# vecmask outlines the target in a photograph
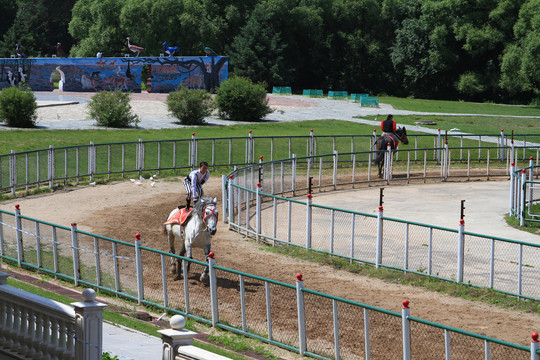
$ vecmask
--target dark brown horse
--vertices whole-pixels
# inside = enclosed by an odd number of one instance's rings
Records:
[[[383,135],[379,137],[376,141],[374,145],[377,152],[377,156],[374,162],[378,167],[378,174],[379,178],[382,178],[382,171],[384,164],[384,159],[385,153],[389,144],[393,153],[394,153],[400,140],[404,145],[408,145],[408,140],[406,131],[405,127],[401,127],[396,130],[395,134],[399,142],[390,135]]]

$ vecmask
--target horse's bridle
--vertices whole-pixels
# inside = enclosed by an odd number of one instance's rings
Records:
[[[203,220],[205,223],[206,225],[206,219],[211,216],[213,215],[216,216],[216,220],[218,220],[218,214],[215,212],[217,211],[217,207],[214,205],[214,208],[210,209],[208,209],[212,211],[208,214],[206,214],[206,211],[209,206],[214,204],[209,204],[210,205],[206,205],[203,209],[204,213],[203,216]]]

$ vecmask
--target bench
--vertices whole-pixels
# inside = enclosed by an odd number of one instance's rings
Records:
[[[361,97],[359,101],[361,106],[376,107],[380,106],[379,105],[379,103],[378,98],[374,97]]]
[[[283,94],[292,95],[291,87],[273,87],[273,89],[272,93],[275,94]]]
[[[348,98],[348,94],[347,91],[330,91],[329,90],[328,97],[336,99],[337,98]]]
[[[355,101],[361,101],[359,100],[363,97],[369,97],[369,94],[358,94],[355,93],[351,94],[350,100]]]
[[[303,96],[323,96],[323,90],[309,89],[304,89],[303,92]]]

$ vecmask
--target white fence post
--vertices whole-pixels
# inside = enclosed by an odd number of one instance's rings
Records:
[[[76,325],[75,332],[76,339],[75,348],[75,358],[82,360],[94,360],[102,358],[103,316],[103,310],[107,305],[95,301],[96,295],[95,291],[91,289],[85,289],[82,293],[83,301],[79,302],[71,303],[75,311],[75,321]]]
[[[94,171],[95,167],[94,165],[95,159],[94,154],[95,156],[94,147],[95,149],[94,142],[90,140],[90,144],[88,148],[88,173],[90,176],[90,182],[92,182],[94,178]]]
[[[22,227],[20,216],[20,205],[16,203],[15,208],[16,232],[17,248],[17,255],[18,267],[21,267],[24,260],[24,248],[23,244]]]
[[[234,176],[232,173],[230,176],[229,174],[228,193],[228,199],[229,203],[228,208],[228,219],[229,229],[231,229],[234,218],[234,201],[233,182]]]
[[[383,236],[383,206],[379,206],[378,210],[377,225],[377,236],[376,257],[376,268],[378,269],[382,261]]]
[[[440,127],[437,131],[437,164],[440,164],[441,162],[441,131]]]
[[[376,129],[373,129],[373,142],[370,147],[370,150],[374,150],[373,149],[377,140],[377,134]],[[377,153],[376,151],[373,151],[372,154],[371,158],[374,160],[376,159]],[[368,163],[371,164],[371,162]],[[369,176],[369,173],[368,174]]]
[[[306,217],[306,249],[310,249],[311,247],[312,225],[312,194],[308,193],[307,196]]]
[[[411,360],[411,339],[410,326],[410,322],[408,318],[410,315],[409,300],[403,300],[402,305],[403,303],[402,312],[402,323],[403,345],[403,360]]]
[[[252,164],[253,162],[253,139],[252,130],[249,130],[248,147],[248,153],[247,162],[248,164]]]
[[[12,196],[16,194],[17,176],[17,172],[16,155],[15,150],[11,149],[10,159],[10,184]]]
[[[140,249],[141,243],[141,237],[140,233],[135,233],[135,246],[136,268],[137,285],[138,299],[138,304],[141,304],[144,297],[143,276],[143,271],[141,251]]]
[[[511,163],[510,176],[510,215],[512,215],[512,211],[514,210],[515,196],[515,185],[516,177],[514,176],[515,170],[515,163],[513,162]]]
[[[449,148],[447,143],[445,143],[444,148],[443,162],[444,174],[444,180],[445,182],[448,178],[449,162],[450,161],[449,156]]]
[[[227,179],[226,175],[222,175],[222,202],[223,222],[227,223],[229,217],[227,209],[228,205],[228,196],[227,183]]]
[[[293,196],[296,196],[296,167],[297,163],[296,158],[296,154],[292,154],[292,186]]]
[[[303,356],[306,350],[306,332],[305,319],[304,296],[302,290],[304,286],[303,283],[302,275],[303,274],[299,273],[296,275],[297,279],[296,283],[297,305],[298,318],[299,344],[299,353]]]
[[[531,336],[532,337],[531,346],[531,360],[537,360],[540,358],[537,354],[538,350],[540,350],[540,345],[538,338],[539,336],[537,332],[533,332]]]
[[[215,263],[214,254],[212,251],[208,255],[209,278],[210,286],[211,306],[212,322],[212,326],[216,326],[219,321],[218,304],[217,285],[216,272],[214,268]]]
[[[261,183],[259,182],[257,183],[256,194],[256,241],[258,241],[261,233],[261,199],[260,195],[261,187]]]
[[[74,281],[74,285],[77,286],[79,281],[80,275],[79,251],[78,243],[77,230],[77,224],[72,222],[71,227],[72,250],[73,257],[73,261]]]
[[[334,190],[338,189],[337,188],[337,178],[338,160],[338,153],[335,149],[333,152],[333,182]]]
[[[49,145],[48,158],[48,170],[49,188],[52,189],[54,185],[55,174],[54,153],[54,149],[53,145]]]
[[[464,227],[465,223],[464,219],[460,219],[460,222],[458,234],[459,239],[458,240],[458,257],[457,278],[457,282],[459,283],[463,282],[464,259]]]
[[[392,163],[393,159],[391,145],[389,144],[388,143],[387,150],[385,153],[384,168],[384,177],[386,180],[387,184],[389,184],[391,179],[392,171]]]
[[[505,142],[504,129],[501,129],[501,144],[500,157],[501,161],[504,161],[505,159]]]
[[[196,167],[196,153],[195,155],[196,149],[195,143],[196,141],[195,132],[193,132],[190,144],[190,158],[189,162],[192,169]]]
[[[525,226],[525,210],[526,190],[526,170],[522,169],[521,179],[520,200],[520,225],[521,227]]]

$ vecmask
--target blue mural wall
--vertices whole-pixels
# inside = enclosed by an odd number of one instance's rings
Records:
[[[61,75],[60,89],[64,91],[87,92],[93,92],[118,89],[124,91],[141,92],[141,86],[143,66],[149,79],[147,88],[152,92],[168,93],[175,90],[181,85],[191,88],[205,89],[209,91],[219,86],[220,83],[228,78],[228,57],[207,56],[205,57],[148,57],[134,58],[130,57],[118,58],[10,58],[0,59],[0,88],[11,86],[21,83],[28,84],[33,91],[52,91],[54,87],[52,73],[57,69]]]

